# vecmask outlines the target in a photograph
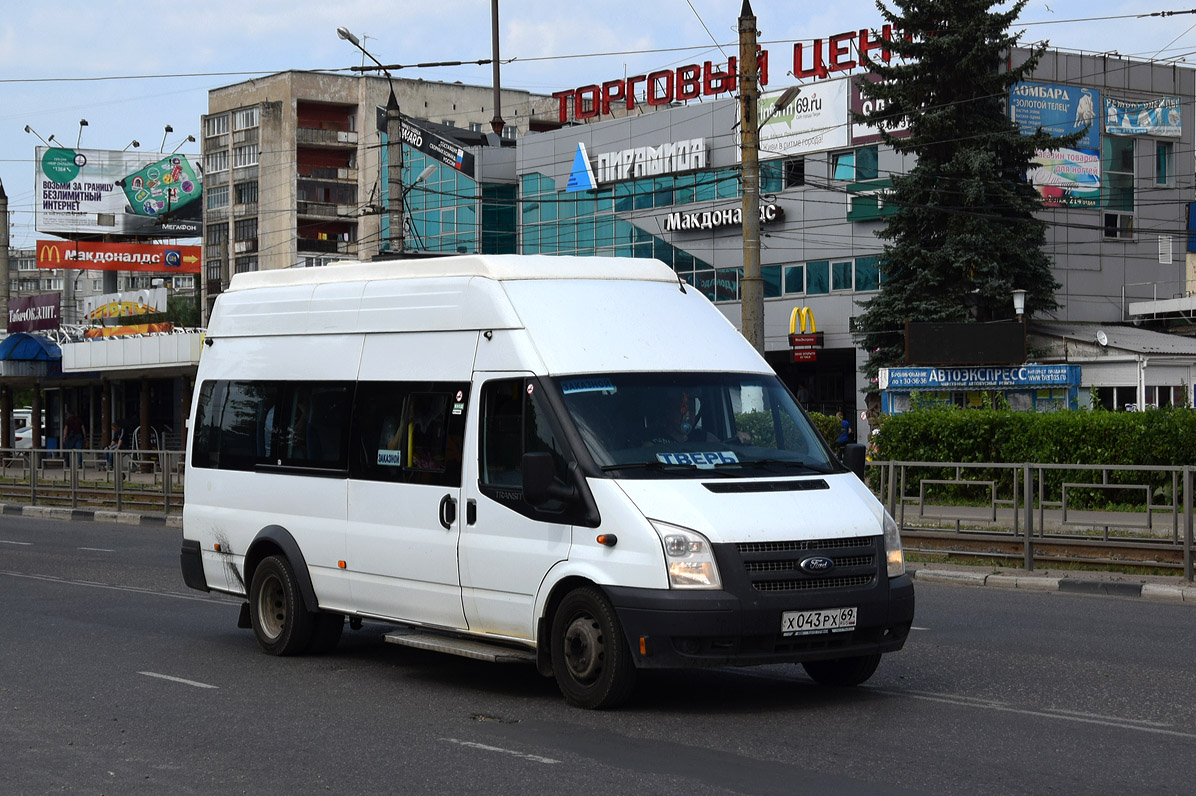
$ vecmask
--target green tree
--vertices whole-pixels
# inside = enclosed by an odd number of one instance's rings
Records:
[[[1033,72],[1046,46],[1033,47],[1026,62],[1008,69],[1009,55],[1022,34],[1008,32],[1027,0],[1021,0],[1002,13],[991,0],[894,0],[896,12],[877,2],[885,21],[904,33],[890,44],[895,57],[890,63],[866,63],[876,81],[861,80],[861,91],[878,110],[856,118],[880,126],[885,142],[899,153],[916,156],[917,162],[905,175],[894,175],[892,192],[885,202],[896,208],[879,236],[885,241],[880,292],[864,304],[858,339],[869,355],[863,371],[874,379],[879,368],[901,363],[904,358],[904,320],[932,322],[990,321],[1013,317],[1011,290],[1025,289],[1027,313],[1056,309],[1055,282],[1044,247],[1046,224],[1034,214],[1042,208],[1039,196],[1025,176],[1036,149],[1074,145],[1081,133],[1058,138],[1042,131],[1023,136],[1006,111],[1010,88]],[[895,138],[884,126],[905,119],[909,125],[909,138]]]

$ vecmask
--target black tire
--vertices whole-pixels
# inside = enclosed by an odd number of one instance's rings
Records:
[[[286,558],[280,555],[264,558],[254,572],[250,589],[250,619],[255,636],[262,649],[269,654],[282,656],[302,653],[308,649],[312,641],[315,624],[313,614],[306,610],[293,570]]]
[[[336,647],[343,632],[345,621],[344,615],[332,612],[319,612],[314,615],[314,629],[311,643],[308,651],[313,654],[323,654],[333,651]]]
[[[850,687],[859,685],[868,680],[876,670],[881,659],[881,653],[848,658],[804,662],[802,666],[810,677],[821,685],[836,687]]]
[[[630,651],[614,610],[604,595],[596,587],[588,586],[576,589],[565,596],[553,614],[550,644],[553,672],[558,685],[569,704],[586,709],[608,709],[620,705],[630,696],[635,680],[635,670]]]

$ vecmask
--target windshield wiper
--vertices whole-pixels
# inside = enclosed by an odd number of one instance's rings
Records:
[[[697,465],[691,464],[669,463],[657,461],[648,461],[644,462],[630,462],[621,464],[605,465],[600,468],[603,472],[628,469],[638,469],[656,472],[668,472],[691,471],[700,469]]]

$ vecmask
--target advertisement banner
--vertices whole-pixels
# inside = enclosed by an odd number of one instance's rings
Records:
[[[174,328],[173,323],[168,322],[102,327],[84,330],[84,338],[89,339],[99,339],[156,333],[170,333]]]
[[[8,304],[7,330],[9,333],[39,331],[59,328],[61,315],[61,294],[53,293],[24,297],[10,298]]]
[[[37,240],[36,245],[36,263],[38,268],[131,271],[162,273],[184,273],[199,274],[203,247],[156,244],[114,243],[87,241],[63,241]]]
[[[461,145],[428,130],[410,117],[400,114],[401,120],[403,142],[441,164],[454,169],[472,178],[475,174],[474,156]],[[379,133],[386,136],[386,108],[376,105],[376,126]]]
[[[1010,94],[1010,116],[1024,134],[1034,133],[1040,127],[1046,132],[1058,136],[1071,134],[1088,128],[1076,146],[1083,149],[1099,149],[1099,123],[1096,112],[1100,106],[1100,92],[1092,88],[1030,82],[1019,82],[1012,87]]]
[[[1080,149],[1060,148],[1047,150],[1037,150],[1027,174],[1027,180],[1036,188],[1046,207],[1073,207],[1094,208],[1100,205],[1101,167],[1099,149]]]
[[[884,101],[865,98],[860,91],[859,85],[861,81],[866,80],[874,82],[880,79],[876,75],[867,74],[858,76],[851,81],[850,94],[850,110],[854,113],[867,114],[884,109]],[[878,128],[874,126],[856,122],[853,114],[851,124],[851,145],[857,145],[881,142],[882,138]],[[891,135],[898,138],[907,138],[910,134],[908,119],[904,118],[885,124],[885,129]]]
[[[1181,101],[1179,97],[1166,97],[1145,101],[1134,101],[1108,97],[1105,102],[1105,114],[1106,134],[1120,136],[1148,135],[1153,136],[1180,137],[1182,133]]]
[[[770,116],[782,91],[771,91],[761,94],[759,104],[759,119],[766,120],[759,128],[760,160],[839,148],[848,147],[848,102],[851,79],[845,78],[819,82],[801,88],[801,92],[786,109]],[[737,145],[736,154],[738,160],[741,150]]]
[[[946,368],[916,367],[882,368],[879,373],[879,385],[882,390],[899,390],[922,389],[935,390],[1069,386],[1078,386],[1080,381],[1080,367],[1073,365],[1024,365],[1011,367],[950,367]]]
[[[158,238],[199,236],[201,223],[202,178],[184,154],[36,147],[35,229],[43,233],[68,235],[81,233]]]
[[[154,288],[83,297],[84,318],[89,321],[107,318],[156,314],[167,312],[168,296],[165,286]]]

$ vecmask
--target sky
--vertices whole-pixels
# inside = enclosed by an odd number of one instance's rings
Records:
[[[207,0],[203,3],[59,0],[37,3],[12,1],[0,19],[0,177],[9,201],[11,246],[31,249],[39,236],[33,228],[34,148],[41,143],[25,127],[71,147],[121,150],[136,138],[145,152],[177,148],[198,160],[199,145],[185,142],[188,134],[199,138],[209,90],[282,70],[348,70],[363,63],[364,55],[335,33],[343,25],[359,37],[366,49],[385,64],[488,59],[491,55],[491,0],[396,1],[392,0]],[[547,93],[707,60],[720,62],[737,53],[736,23],[743,0],[500,0],[499,16],[503,87]],[[1045,41],[1065,51],[1114,52],[1134,58],[1182,59],[1196,69],[1196,13],[1159,16],[1160,12],[1188,10],[1170,0],[1029,0],[1013,30],[1024,30],[1023,42]],[[777,64],[791,65],[793,44],[884,23],[873,0],[753,0],[760,37],[772,59],[769,89],[794,83]],[[396,69],[395,76],[490,86],[491,65]]]

